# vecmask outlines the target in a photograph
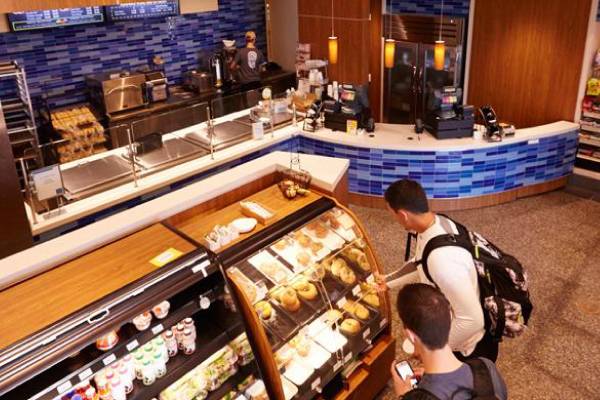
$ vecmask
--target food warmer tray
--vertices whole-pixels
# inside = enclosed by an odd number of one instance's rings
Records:
[[[293,117],[291,113],[287,112],[277,113],[273,114],[273,126],[277,126],[291,122]],[[253,120],[249,114],[241,117],[236,118],[234,121],[240,122],[245,124],[250,125],[254,122],[258,122]],[[264,122],[263,125],[268,126],[269,124],[268,122]]]
[[[133,180],[131,165],[125,160],[117,155],[110,155],[92,161],[82,162],[75,166],[61,171],[64,186],[67,192],[75,197],[81,197],[88,192],[96,193],[125,182]]]
[[[162,147],[142,155],[136,156],[136,162],[144,168],[148,170],[157,168],[196,155],[206,155],[207,151],[203,148],[184,140],[178,138],[174,138],[163,142]]]
[[[233,145],[243,141],[251,137],[252,133],[250,126],[239,122],[231,121],[227,121],[214,126],[214,135],[213,144],[215,149],[222,149]],[[185,135],[185,139],[201,146],[206,149],[210,149],[210,142],[207,130],[204,129],[200,132],[195,132]]]

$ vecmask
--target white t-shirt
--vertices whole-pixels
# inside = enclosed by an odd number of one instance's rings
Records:
[[[457,246],[446,246],[432,251],[427,261],[429,273],[439,288],[448,300],[452,308],[454,315],[452,322],[449,340],[449,344],[453,351],[458,351],[467,356],[472,353],[475,347],[484,335],[484,318],[479,299],[479,291],[476,271],[471,254],[466,250]],[[425,231],[417,236],[417,240],[414,260],[420,260],[424,249],[427,242],[436,236],[448,233],[440,221],[440,217],[436,215],[434,224]],[[402,277],[394,281],[388,282],[390,288],[401,287],[408,283],[416,281],[433,285],[427,278],[420,264],[416,272]],[[448,224],[452,229],[454,233],[459,233],[454,223],[448,220]]]

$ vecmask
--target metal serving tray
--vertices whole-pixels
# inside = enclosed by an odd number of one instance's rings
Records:
[[[273,125],[276,126],[284,124],[292,121],[292,114],[288,112],[284,112],[282,113],[277,113],[273,114]],[[254,122],[250,116],[251,115],[247,115],[237,118],[233,121],[239,122],[250,125]],[[269,125],[266,121],[263,125],[267,126]]]
[[[252,133],[250,125],[245,124],[233,121],[228,121],[215,125],[214,130],[215,135],[213,143],[215,149],[220,149],[228,147],[243,141],[251,137]],[[202,130],[201,132],[194,132],[186,135],[185,138],[207,149],[210,149],[210,141],[206,130]]]
[[[110,183],[117,180],[121,181],[127,177],[126,181],[133,180],[131,165],[128,162],[117,155],[109,155],[109,156],[86,162],[83,162],[76,166],[61,171],[65,188],[71,195],[77,195],[90,190]]]
[[[190,157],[197,154],[207,154],[205,149],[187,141],[178,138],[174,138],[163,142],[162,147],[150,152],[136,157],[136,162],[144,168],[149,170],[157,168],[161,166],[175,162],[175,161]]]

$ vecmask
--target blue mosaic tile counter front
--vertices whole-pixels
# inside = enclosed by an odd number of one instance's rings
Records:
[[[526,186],[549,181],[569,175],[573,171],[579,132],[575,131],[540,139],[531,143],[525,141],[486,148],[458,151],[403,151],[355,147],[301,137],[300,148],[303,153],[350,159],[349,176],[349,192],[367,195],[382,196],[387,187],[396,180],[403,178],[409,178],[419,181],[424,187],[429,198],[442,199],[477,196],[498,193]]]

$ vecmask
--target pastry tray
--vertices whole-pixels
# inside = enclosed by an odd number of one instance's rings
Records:
[[[335,251],[339,249],[343,248],[346,242],[343,238],[330,229],[329,226],[324,224],[318,220],[314,220],[302,228],[301,231],[310,237],[314,241],[322,243],[327,248],[332,251]],[[319,238],[314,230],[309,227],[313,225],[317,225],[321,227],[326,230],[326,236],[322,238]]]
[[[271,321],[264,321],[259,318],[263,326],[274,335],[285,342],[292,338],[296,333],[298,329],[298,326],[295,321],[291,319],[289,315],[275,302],[271,300],[269,302],[276,313],[275,320]],[[272,344],[275,348],[275,343],[271,343]]]
[[[356,276],[357,276],[358,280],[364,280],[368,275],[372,274],[372,269],[373,267],[371,262],[369,261],[370,266],[371,264],[371,270],[367,271],[363,270],[358,264],[358,263],[353,261],[346,255],[342,252],[338,253],[336,257],[339,257],[344,259],[350,268],[354,271]],[[349,245],[344,249],[356,248],[366,254],[366,251],[355,246]],[[367,258],[368,261],[368,255]]]
[[[334,209],[323,215],[332,215],[340,224],[340,226],[336,228],[332,227],[329,222],[324,222],[321,218],[321,222],[327,226],[346,241],[351,242],[363,236],[359,233],[361,232],[357,232],[356,225],[350,216],[342,210],[338,208],[334,208]]]
[[[281,306],[279,302],[273,298],[270,298],[270,302],[277,308],[279,312],[285,313],[289,318],[295,322],[300,326],[302,326],[312,319],[318,311],[310,305],[307,301],[298,296],[298,298],[301,304],[300,308],[296,311],[289,311],[282,306]]]
[[[325,246],[315,254],[308,248],[302,247],[294,238],[287,236],[281,239],[287,242],[288,246],[281,250],[276,247],[277,242],[270,247],[271,250],[290,265],[295,273],[298,273],[303,271],[311,265],[318,262],[330,254],[330,250]],[[307,265],[302,265],[297,259],[297,255],[301,252],[305,252],[310,256],[310,260]]]
[[[248,259],[248,262],[259,271],[268,279],[274,284],[278,285],[287,283],[293,277],[293,273],[286,267],[276,258],[268,252],[263,250],[254,255]],[[266,262],[273,263],[279,274],[282,276],[277,276],[265,270],[264,266]]]

